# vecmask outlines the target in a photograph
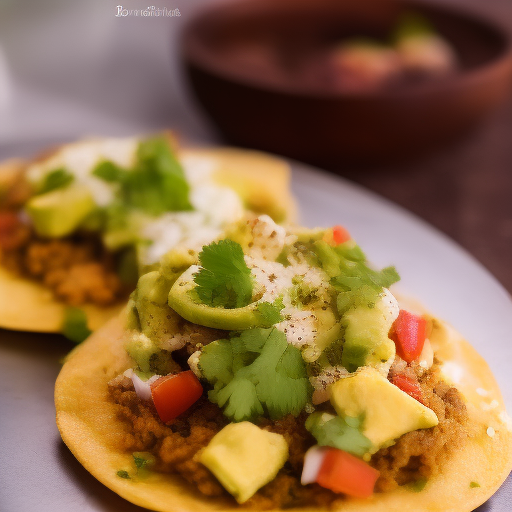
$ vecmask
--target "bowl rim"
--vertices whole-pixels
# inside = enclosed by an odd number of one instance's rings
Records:
[[[446,6],[436,2],[432,3],[419,0],[398,0],[397,3],[419,9],[444,13],[481,27],[494,33],[502,41],[502,50],[494,57],[475,67],[451,74],[444,78],[436,80],[420,81],[405,87],[395,88],[380,87],[368,89],[306,89],[299,84],[271,82],[264,76],[257,77],[244,75],[235,69],[220,65],[219,60],[212,51],[201,42],[197,28],[206,20],[222,14],[227,10],[244,5],[254,9],[261,5],[270,6],[280,3],[272,0],[220,0],[214,4],[199,10],[190,18],[184,28],[181,38],[181,49],[182,59],[185,65],[192,66],[226,81],[267,93],[282,94],[299,98],[333,99],[345,98],[353,100],[388,99],[422,96],[426,94],[472,87],[502,68],[508,68],[509,78],[512,83],[512,33],[490,16],[481,13],[474,9],[452,5]],[[302,0],[302,4],[316,3],[311,0]],[[296,2],[289,2],[290,6]]]

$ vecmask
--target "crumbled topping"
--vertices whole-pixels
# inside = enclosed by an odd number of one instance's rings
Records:
[[[250,256],[266,260],[275,260],[284,248],[286,237],[286,232],[285,228],[277,224],[267,215],[261,215],[255,219],[249,222],[253,237],[253,241],[249,251]]]
[[[202,373],[199,367],[199,360],[201,355],[201,351],[199,350],[195,352],[188,358],[187,362],[191,370],[199,379],[202,378]]]

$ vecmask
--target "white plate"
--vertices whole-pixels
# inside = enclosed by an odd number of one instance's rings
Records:
[[[512,302],[505,291],[486,270],[454,243],[415,217],[394,205],[350,183],[295,163],[293,188],[301,206],[302,221],[309,226],[343,224],[360,244],[374,263],[380,266],[395,264],[402,277],[401,290],[421,301],[431,312],[448,321],[461,332],[486,358],[500,384],[509,412],[512,408],[511,372],[508,367],[512,359]],[[120,498],[90,476],[73,457],[61,441],[54,422],[53,384],[60,368],[59,360],[71,346],[59,336],[14,333],[0,330],[0,511],[5,512],[66,512],[78,510],[85,512],[114,511],[134,512],[143,510]],[[488,502],[477,510],[481,512],[507,512],[511,510],[512,482],[510,478]]]

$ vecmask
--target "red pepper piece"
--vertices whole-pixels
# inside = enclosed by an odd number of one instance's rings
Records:
[[[418,358],[422,351],[426,337],[426,322],[425,318],[411,313],[401,309],[398,317],[392,325],[389,336],[395,342],[397,353],[402,359],[409,363]]]
[[[417,400],[421,403],[423,403],[423,397],[421,389],[419,382],[415,379],[404,374],[397,374],[392,377],[392,383],[400,389],[409,395]]]
[[[316,480],[318,484],[335,492],[343,493],[354,497],[365,498],[370,497],[373,493],[375,484],[380,474],[378,470],[374,469],[362,460],[342,450],[331,448],[326,453]]]
[[[202,396],[203,389],[199,381],[195,376],[192,371],[185,371],[180,373],[168,375],[157,380],[151,385],[151,391],[154,404],[160,418],[164,423],[168,422],[177,417],[184,412]]]
[[[351,237],[348,231],[343,227],[339,225],[332,227],[333,231],[333,241],[334,245],[339,245],[351,239]]]

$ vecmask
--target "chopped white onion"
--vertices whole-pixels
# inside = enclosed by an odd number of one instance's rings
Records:
[[[428,338],[426,338],[422,351],[419,357],[419,364],[423,369],[427,369],[431,368],[433,364],[434,354],[431,344]]]
[[[161,377],[159,375],[155,375],[146,381],[143,381],[134,371],[131,376],[132,381],[137,395],[141,400],[152,400],[151,388],[151,384]]]
[[[304,463],[303,470],[301,478],[301,484],[305,485],[316,482],[317,477],[326,454],[328,447],[323,447],[316,445],[308,450],[305,455],[304,459]]]

